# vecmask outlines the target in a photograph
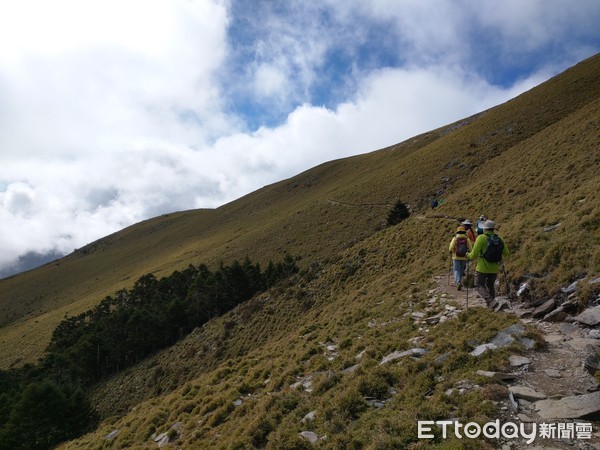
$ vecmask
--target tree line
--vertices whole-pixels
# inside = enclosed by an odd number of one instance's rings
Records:
[[[54,331],[45,355],[38,364],[0,372],[0,450],[21,448],[44,449],[87,432],[97,424],[97,416],[86,394],[86,389],[93,384],[135,364],[158,351],[173,344],[212,318],[221,315],[298,271],[294,259],[288,255],[279,263],[270,262],[265,270],[248,259],[228,265],[222,264],[212,272],[206,265],[192,266],[159,279],[151,274],[144,275],[129,289],[123,289],[103,299],[96,307],[77,316],[64,319]]]

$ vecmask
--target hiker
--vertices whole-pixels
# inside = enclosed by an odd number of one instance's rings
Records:
[[[472,249],[467,255],[468,260],[478,259],[476,267],[475,282],[477,291],[484,300],[487,306],[493,309],[498,305],[495,299],[495,283],[498,273],[501,259],[509,255],[509,251],[502,238],[495,233],[495,222],[488,220],[481,224],[483,233],[477,237],[476,241]]]
[[[475,235],[472,228],[472,224],[470,220],[466,219],[461,224],[466,230],[467,236],[472,243],[474,243],[476,239]]]
[[[455,235],[449,245],[449,250],[451,253],[453,261],[453,266],[455,281],[458,290],[462,290],[462,281],[468,262],[467,253],[472,250],[473,245],[467,236],[467,232],[463,226],[458,227]]]
[[[487,218],[483,215],[481,215],[478,220],[476,224],[477,234],[478,236],[483,234],[484,232],[481,226],[483,223],[487,221]]]
[[[431,199],[430,204],[431,209],[435,209],[438,205],[438,200],[436,199]]]

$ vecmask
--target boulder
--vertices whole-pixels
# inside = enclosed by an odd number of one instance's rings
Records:
[[[562,322],[568,315],[567,313],[562,306],[560,306],[551,312],[545,315],[543,319],[544,321],[551,322]]]
[[[565,397],[559,400],[541,400],[536,402],[535,405],[539,415],[544,419],[579,419],[600,412],[600,391],[589,394],[577,396]]]
[[[516,367],[530,364],[532,361],[528,358],[521,356],[515,355],[511,355],[509,358],[509,362],[511,366]]]
[[[597,306],[587,309],[577,316],[575,318],[576,321],[582,323],[591,327],[596,326],[600,323],[600,306]]]
[[[310,412],[304,416],[304,417],[301,421],[301,423],[313,422],[316,416],[316,411],[312,411]]]
[[[400,352],[401,351],[396,351],[388,355],[383,358],[379,365],[382,365],[403,357],[407,356],[411,356],[420,357],[428,351],[422,348],[414,348],[409,350]]]
[[[505,347],[515,342],[515,336],[521,336],[525,333],[525,329],[524,325],[518,323],[508,327],[497,334],[491,342],[493,344],[500,348]]]
[[[496,372],[480,370],[479,369],[476,373],[479,375],[483,376],[497,380],[502,381],[515,379],[516,375],[515,374]]]
[[[514,397],[524,399],[530,401],[535,401],[545,399],[548,397],[546,395],[526,386],[513,386],[508,389],[513,393]]]
[[[543,317],[544,316],[551,312],[555,308],[557,303],[555,298],[551,298],[533,311],[532,316],[535,318]]]
[[[304,431],[300,433],[300,436],[312,444],[316,444],[318,440],[318,436],[316,433],[309,431]]]
[[[484,354],[486,351],[491,350],[498,348],[495,344],[491,343],[487,343],[489,344],[484,344],[480,345],[473,350],[470,354],[473,356],[478,357]]]

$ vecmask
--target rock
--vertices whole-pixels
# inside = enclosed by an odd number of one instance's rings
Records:
[[[513,312],[515,315],[517,317],[521,319],[528,318],[532,317],[532,311],[528,309],[517,309],[513,310]]]
[[[355,359],[360,361],[364,356],[366,352],[366,349],[363,350],[355,356]]]
[[[579,281],[575,281],[567,287],[565,288],[561,288],[561,291],[566,294],[570,294],[576,291]]]
[[[517,402],[516,402],[512,391],[509,390],[509,399],[511,407],[514,412],[518,412],[519,408]]]
[[[587,346],[589,345],[593,347],[600,347],[600,340],[594,339],[577,338],[567,341],[568,345],[575,350],[580,351],[585,351]]]
[[[531,363],[531,359],[521,356],[515,355],[511,355],[509,358],[509,362],[511,366],[516,367],[526,365]]]
[[[551,312],[555,308],[557,303],[556,299],[552,298],[551,298],[542,305],[535,309],[532,314],[533,317],[536,318],[542,317],[546,315]]]
[[[485,353],[486,351],[496,349],[498,348],[495,344],[491,343],[487,343],[489,344],[484,344],[480,345],[473,350],[470,354],[473,356],[478,357]]]
[[[312,411],[310,412],[304,416],[304,417],[301,421],[301,423],[313,422],[316,416],[316,411]]]
[[[511,326],[500,332],[492,339],[491,343],[495,345],[499,348],[505,347],[511,344],[515,341],[515,336],[522,336],[525,332],[525,328],[522,324],[518,323]]]
[[[566,336],[570,336],[574,334],[580,330],[580,328],[576,325],[572,323],[561,323],[559,326],[560,331]]]
[[[360,366],[360,364],[356,364],[352,366],[344,369],[342,371],[343,374],[351,374],[356,372]]]
[[[366,400],[367,405],[373,407],[377,409],[380,409],[384,407],[385,405],[386,404],[382,401],[377,399],[371,398],[367,399]]]
[[[553,378],[560,378],[562,377],[561,372],[555,369],[547,369],[543,371],[550,377]]]
[[[562,306],[561,306],[549,313],[544,316],[543,320],[549,322],[562,322],[568,315],[567,313]]]
[[[600,329],[592,329],[594,330],[590,330],[588,337],[592,339],[600,339]]]
[[[242,399],[237,399],[233,401],[233,405],[236,407],[238,407],[242,405],[243,401]]]
[[[413,312],[412,315],[413,318],[416,319],[420,319],[424,318],[426,314],[422,312]]]
[[[434,362],[437,364],[442,364],[450,357],[450,353],[445,353],[436,358]]]
[[[527,338],[520,338],[519,341],[524,348],[528,350],[532,350],[535,348],[536,344],[536,343],[533,339]]]
[[[593,352],[595,353],[591,353],[585,358],[584,363],[584,367],[588,369],[593,373],[594,373],[598,370],[600,370],[600,354]]]
[[[115,430],[113,431],[107,435],[105,437],[106,440],[112,440],[117,437],[120,431],[121,430]]]
[[[318,435],[316,433],[309,431],[304,431],[300,433],[300,436],[312,444],[313,444],[317,443],[318,439]]]
[[[502,381],[507,380],[511,380],[516,378],[516,375],[514,374],[505,373],[488,371],[478,370],[476,373],[479,375],[498,380]]]
[[[519,286],[519,288],[517,292],[517,296],[519,296],[523,295],[528,288],[528,284],[526,281]]]
[[[414,356],[419,357],[428,352],[427,350],[420,348],[414,348],[409,350],[401,352],[400,351],[396,351],[390,354],[383,358],[379,365],[382,365],[400,358],[407,356]]]
[[[543,229],[544,232],[549,232],[553,231],[558,228],[561,224],[562,223],[558,223],[556,224],[555,224],[548,226],[544,228]]]
[[[159,448],[162,448],[169,444],[169,439],[167,433],[163,433],[159,435],[154,439],[154,440],[157,444]]]
[[[548,397],[544,394],[539,392],[531,388],[523,386],[513,386],[508,389],[513,393],[515,398],[521,398],[530,401],[535,401],[545,399]]]
[[[576,315],[575,320],[591,327],[596,326],[600,323],[600,306],[596,306],[591,308],[587,309],[577,316]]]
[[[565,397],[559,400],[540,400],[535,403],[539,415],[544,419],[577,419],[600,412],[600,391],[585,395]]]
[[[532,419],[528,416],[524,414],[520,413],[522,414],[518,414],[518,416],[517,416],[520,421],[526,423],[531,423],[532,421]]]

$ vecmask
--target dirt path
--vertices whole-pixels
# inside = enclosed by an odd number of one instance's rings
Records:
[[[528,388],[541,397],[547,397],[542,404],[534,399],[526,400],[515,394],[515,404],[508,397],[502,409],[507,413],[500,420],[516,423],[537,424],[539,430],[541,423],[552,424],[569,424],[563,434],[566,438],[557,437],[553,439],[537,439],[528,446],[525,442],[512,439],[501,443],[497,446],[503,450],[524,448],[533,449],[567,449],[600,450],[600,416],[597,414],[580,419],[550,419],[542,417],[550,413],[539,406],[549,404],[563,406],[572,402],[589,399],[596,404],[596,411],[600,410],[600,387],[597,381],[585,368],[583,362],[591,350],[590,345],[600,346],[600,340],[589,338],[587,330],[575,323],[569,322],[550,323],[530,318],[520,318],[520,322],[536,327],[546,343],[546,348],[528,351],[524,355],[530,362],[512,368],[516,378],[506,383],[509,388]],[[436,276],[437,290],[466,308],[468,294],[468,307],[485,307],[485,303],[473,289],[458,291],[445,276]],[[570,433],[572,429],[581,430],[584,423],[592,423],[591,439],[580,439],[584,434]],[[511,308],[499,313],[515,314],[519,316],[524,312],[524,305],[512,301]]]

